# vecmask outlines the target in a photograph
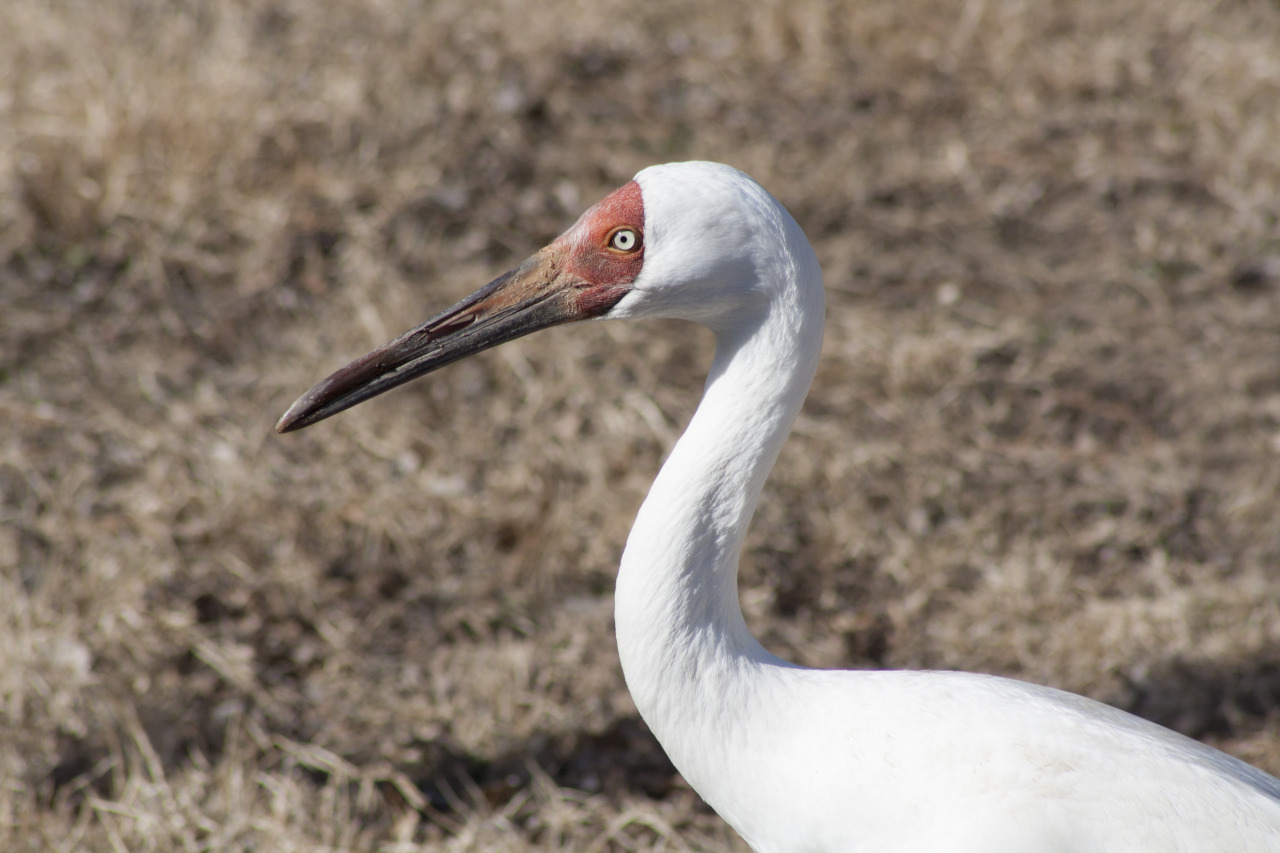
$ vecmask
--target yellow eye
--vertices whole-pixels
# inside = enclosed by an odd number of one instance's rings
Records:
[[[608,243],[608,247],[618,251],[627,252],[634,252],[640,247],[640,238],[637,232],[629,228],[620,228],[612,233],[609,238]]]

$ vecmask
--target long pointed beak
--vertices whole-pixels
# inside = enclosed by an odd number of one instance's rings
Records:
[[[628,286],[597,286],[566,270],[566,248],[554,243],[442,313],[333,373],[298,399],[276,424],[277,432],[284,433],[306,427],[415,378],[473,354],[546,327],[603,315],[627,292]]]

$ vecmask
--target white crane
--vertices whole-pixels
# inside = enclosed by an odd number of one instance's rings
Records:
[[[766,652],[744,624],[737,596],[738,555],[761,489],[807,393],[820,352],[824,309],[821,270],[803,232],[783,207],[749,177],[713,162],[653,166],[588,210],[565,234],[510,272],[426,323],[333,374],[297,401],[277,424],[281,432],[301,428],[454,360],[546,326],[588,318],[674,317],[700,322],[716,333],[717,347],[702,402],[653,484],[629,536],[616,585],[616,625],[623,672],[639,711],[686,780],[758,851],[947,851],[1093,853],[1112,851],[1280,851],[1280,781],[1230,756],[1124,712],[1073,694],[999,677],[953,672],[808,670]]]

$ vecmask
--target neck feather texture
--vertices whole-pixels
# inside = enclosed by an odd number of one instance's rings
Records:
[[[717,331],[717,350],[699,408],[656,479],[629,536],[617,582],[615,613],[620,655],[628,686],[643,717],[686,777],[697,776],[694,757],[705,753],[708,738],[724,731],[723,718],[748,701],[761,667],[790,666],[765,651],[744,624],[737,593],[738,557],[763,485],[806,396],[820,352],[823,311],[820,280],[811,286],[782,287],[780,296],[758,306],[760,311]]]

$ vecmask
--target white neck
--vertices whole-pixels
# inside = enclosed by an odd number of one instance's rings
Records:
[[[799,411],[813,376],[820,351],[823,314],[821,278],[775,289],[775,298],[757,303],[758,314],[738,314],[731,327],[717,329],[717,351],[699,408],[656,479],[630,533],[617,581],[615,619],[621,660],[628,687],[641,714],[682,773],[697,787],[703,768],[729,737],[726,701],[742,706],[743,694],[761,681],[748,675],[763,667],[790,666],[765,651],[744,624],[737,593],[738,558],[747,528],[765,480]],[[799,274],[819,276],[815,265],[802,267]]]

